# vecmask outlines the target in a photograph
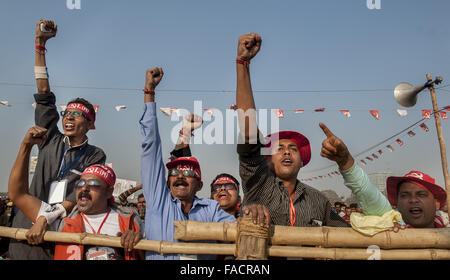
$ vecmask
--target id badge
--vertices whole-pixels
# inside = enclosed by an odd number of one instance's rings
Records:
[[[63,179],[65,180],[57,181],[53,181],[51,184],[49,194],[49,198],[48,203],[50,204],[54,204],[63,202],[65,199],[68,181],[67,179]]]
[[[91,247],[86,253],[86,260],[110,260],[115,259],[115,250],[109,247],[101,247],[95,248],[97,247]]]

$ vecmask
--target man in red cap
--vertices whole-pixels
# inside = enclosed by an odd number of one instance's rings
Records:
[[[145,235],[148,240],[163,240],[173,242],[177,242],[174,237],[175,228],[174,221],[191,220],[205,222],[230,222],[236,220],[233,216],[222,210],[215,200],[199,198],[195,195],[203,186],[200,164],[195,157],[179,157],[166,164],[168,175],[165,179],[166,170],[162,158],[162,146],[157,121],[155,97],[155,89],[164,75],[162,68],[147,69],[144,93],[144,110],[139,122],[142,138],[141,175],[143,191],[147,206],[145,220]],[[190,256],[175,254],[166,254],[162,255],[155,252],[146,251],[146,260],[212,259],[216,257],[206,255]],[[269,227],[270,219],[268,212],[262,207],[250,204],[244,211],[252,213],[253,220]]]
[[[308,139],[302,134],[292,131],[283,131],[269,135],[265,141],[270,153],[266,157],[260,153],[264,147],[256,125],[255,104],[251,84],[249,67],[250,61],[259,51],[261,44],[261,38],[258,34],[252,33],[239,36],[236,63],[237,77],[236,98],[238,109],[238,117],[240,130],[242,134],[238,146],[238,150],[240,165],[240,173],[244,195],[244,205],[250,202],[263,204],[268,208],[273,222],[277,225],[296,226],[337,226],[348,227],[347,223],[331,210],[331,205],[327,198],[317,190],[302,183],[296,178],[301,168],[307,165],[311,157],[310,145]]]
[[[441,187],[435,184],[435,179],[428,175],[420,171],[412,171],[401,177],[396,177],[392,176],[387,178],[387,183],[386,187],[389,201],[392,205],[396,205],[398,210],[402,215],[404,222],[411,227],[418,228],[441,228],[445,227],[443,220],[436,215],[436,211],[445,205],[447,196],[445,190]]]
[[[54,259],[61,260],[89,260],[134,259],[138,257],[137,251],[133,251],[133,247],[142,237],[140,233],[140,220],[137,214],[126,212],[115,204],[112,195],[116,178],[114,171],[110,167],[103,165],[93,165],[85,169],[76,183],[76,205],[66,218],[67,207],[60,204],[50,205],[28,193],[28,165],[30,153],[33,145],[41,143],[47,139],[47,129],[36,126],[28,131],[20,147],[17,158],[12,168],[8,185],[8,192],[11,199],[14,203],[34,225],[26,234],[28,244],[37,245],[43,242],[43,238],[48,224],[53,231],[59,228],[61,232],[104,234],[112,236],[122,236],[121,241],[124,251],[109,247],[93,246],[88,246],[66,243],[56,243]]]
[[[106,156],[102,149],[89,144],[87,135],[88,131],[95,128],[95,110],[91,103],[82,98],[78,98],[69,102],[65,110],[61,112],[63,133],[57,128],[60,116],[56,107],[56,96],[50,89],[49,77],[46,65],[46,42],[57,35],[57,26],[54,22],[47,20],[41,20],[36,24],[35,43],[35,75],[38,94],[33,95],[36,102],[35,113],[35,125],[47,129],[47,139],[38,145],[39,152],[38,160],[29,190],[30,194],[49,204],[61,203],[72,208],[76,203],[74,182],[79,179],[79,175],[87,167],[94,164],[105,164]],[[11,240],[9,250],[10,255],[12,259],[53,259],[53,250],[45,244],[38,246],[31,246],[22,241]],[[12,226],[19,228],[30,228],[33,224],[20,210],[14,217]]]

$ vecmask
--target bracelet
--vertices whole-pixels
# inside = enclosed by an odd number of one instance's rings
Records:
[[[250,63],[250,61],[238,59],[236,59],[236,63],[241,64],[242,64],[248,67]]]
[[[143,89],[144,94],[150,94],[154,95],[155,94],[155,90],[151,90]]]
[[[183,129],[181,129],[179,133],[179,135],[184,136],[193,136],[195,135],[191,132],[189,133],[191,134],[187,135],[183,133]]]

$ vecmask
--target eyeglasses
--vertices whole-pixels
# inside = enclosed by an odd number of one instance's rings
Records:
[[[85,113],[78,111],[69,111],[65,110],[67,111],[61,111],[60,113],[63,118],[68,116],[71,115],[76,118],[79,117],[83,116],[86,120],[87,119],[87,115],[86,117]]]
[[[86,185],[90,188],[98,189],[99,188],[103,185],[102,184],[96,180],[92,179],[88,180],[84,180],[80,179],[75,182],[75,187],[78,189],[80,189]]]
[[[224,187],[227,191],[235,189],[236,191],[237,189],[237,188],[235,184],[231,183],[227,183],[223,184],[216,184],[212,186],[211,192],[214,194],[218,192]]]
[[[184,177],[198,177],[194,171],[190,170],[183,170],[175,169],[171,169],[168,171],[168,175],[171,176],[177,176],[181,173]]]

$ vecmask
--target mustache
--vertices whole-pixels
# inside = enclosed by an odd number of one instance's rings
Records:
[[[92,200],[92,198],[90,194],[88,193],[90,192],[83,191],[85,192],[80,192],[78,196],[78,199],[82,199],[84,197],[90,199],[88,200]]]
[[[173,184],[173,186],[183,185],[184,186],[188,186],[189,184],[184,180],[180,178],[176,180]]]

